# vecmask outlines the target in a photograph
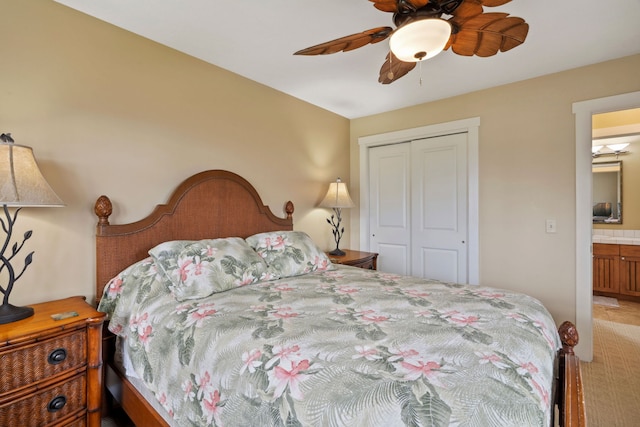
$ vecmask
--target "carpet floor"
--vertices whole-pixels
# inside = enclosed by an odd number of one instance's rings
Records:
[[[581,367],[585,396],[587,415],[587,422],[590,427],[628,427],[640,425],[640,357],[640,326],[617,323],[600,319],[594,319],[594,357],[591,363],[582,362]]]

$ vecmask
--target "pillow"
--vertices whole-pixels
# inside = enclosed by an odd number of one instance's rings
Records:
[[[156,263],[159,273],[163,274],[168,281],[168,286],[178,301],[201,298],[234,288],[273,278],[267,271],[267,265],[257,253],[241,238],[227,238],[196,241],[171,241],[163,243],[151,249],[149,253]]]
[[[97,310],[106,313],[109,318],[115,310],[118,303],[123,295],[130,294],[136,290],[131,288],[137,287],[138,281],[156,274],[154,269],[152,258],[148,257],[131,265],[126,268],[108,282],[103,289],[103,294]]]
[[[300,275],[319,270],[330,270],[334,268],[326,254],[321,250],[306,233],[298,231],[279,231],[255,234],[246,239],[248,244],[265,260],[271,274],[281,277],[288,277]]]

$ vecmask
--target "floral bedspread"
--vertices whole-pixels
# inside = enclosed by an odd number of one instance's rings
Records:
[[[111,314],[110,331],[124,337],[136,372],[179,426],[506,426],[549,426],[554,356],[560,345],[554,322],[545,308],[532,297],[499,289],[443,283],[342,266],[332,270],[249,285],[213,294],[205,298],[177,303],[153,264],[150,258],[134,266],[127,276],[107,287],[100,309]]]

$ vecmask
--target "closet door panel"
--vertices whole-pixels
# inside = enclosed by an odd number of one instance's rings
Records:
[[[410,215],[410,143],[405,143],[371,148],[370,153],[369,211],[370,215],[371,244],[370,251],[379,253],[378,262],[378,270],[386,272],[406,275],[410,274],[410,242],[411,238]]]
[[[411,213],[412,245],[412,275],[452,282],[466,283],[468,279],[467,260],[467,133],[462,133],[412,141],[411,166],[412,204]]]

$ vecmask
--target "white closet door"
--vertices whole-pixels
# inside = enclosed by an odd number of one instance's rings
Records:
[[[467,236],[467,133],[462,133],[412,141],[411,163],[411,197],[412,203],[411,218],[411,275],[465,284],[468,279]]]
[[[370,225],[370,250],[379,254],[377,267],[379,271],[407,275],[411,273],[410,266],[410,156],[411,151],[410,142],[371,148],[369,157]]]

